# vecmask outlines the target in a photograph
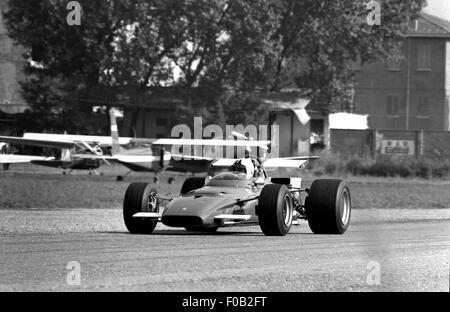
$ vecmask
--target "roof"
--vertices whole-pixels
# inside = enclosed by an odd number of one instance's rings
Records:
[[[305,109],[309,112],[317,112],[323,115],[327,114],[328,101],[327,103],[326,99],[318,98],[312,100],[309,98],[305,97],[305,92],[299,89],[287,89],[277,92],[260,93],[259,95],[262,101],[267,105],[267,109],[271,111],[290,110],[298,110]]]
[[[450,20],[446,20],[430,14],[426,13],[421,13],[419,18],[410,23],[408,29],[407,36],[412,37],[421,37],[444,38],[450,38]]]
[[[192,87],[194,88],[172,87],[150,87],[142,88],[130,86],[122,87],[101,87],[93,88],[89,94],[80,94],[80,101],[94,105],[112,105],[116,107],[143,107],[153,109],[161,109],[172,110],[178,106],[190,102],[194,106],[198,103],[205,103],[209,100],[208,95],[212,94],[206,88]]]

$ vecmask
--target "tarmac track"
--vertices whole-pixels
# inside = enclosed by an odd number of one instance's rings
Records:
[[[217,234],[191,233],[158,225],[153,235],[132,235],[125,232],[121,226],[92,231],[51,233],[46,231],[17,233],[7,229],[5,218],[0,219],[0,291],[449,291],[450,229],[450,220],[398,220],[370,222],[359,221],[356,213],[356,220],[344,236],[313,235],[306,223],[294,228],[286,237],[264,237],[258,226],[220,229]],[[73,261],[80,263],[80,285],[68,285],[67,277],[74,267],[67,268],[68,263]]]

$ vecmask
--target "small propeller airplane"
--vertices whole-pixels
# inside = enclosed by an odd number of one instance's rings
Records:
[[[67,169],[70,173],[74,170],[89,170],[89,173],[93,172],[99,174],[96,170],[104,162],[98,159],[80,158],[74,156],[75,153],[89,155],[102,155],[103,151],[101,147],[98,143],[91,141],[85,141],[77,139],[71,138],[66,138],[61,134],[59,139],[47,137],[44,133],[40,138],[32,137],[22,137],[0,136],[0,142],[16,145],[25,145],[61,149],[61,156],[58,160],[52,157],[10,154],[1,154],[0,159],[0,163],[6,165],[14,163],[31,163],[37,165],[56,168],[62,168],[65,175]]]

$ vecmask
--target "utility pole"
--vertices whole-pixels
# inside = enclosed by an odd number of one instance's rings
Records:
[[[409,122],[410,100],[410,96],[411,70],[411,38],[407,36],[408,47],[408,51],[407,70],[407,77],[406,96],[406,130],[409,130]]]

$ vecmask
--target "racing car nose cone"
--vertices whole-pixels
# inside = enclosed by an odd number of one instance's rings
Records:
[[[171,226],[213,225],[214,225],[214,216],[225,213],[227,209],[232,209],[235,201],[231,198],[200,196],[202,197],[191,196],[186,197],[182,197],[175,199],[169,203],[163,214],[161,221],[165,224]]]

